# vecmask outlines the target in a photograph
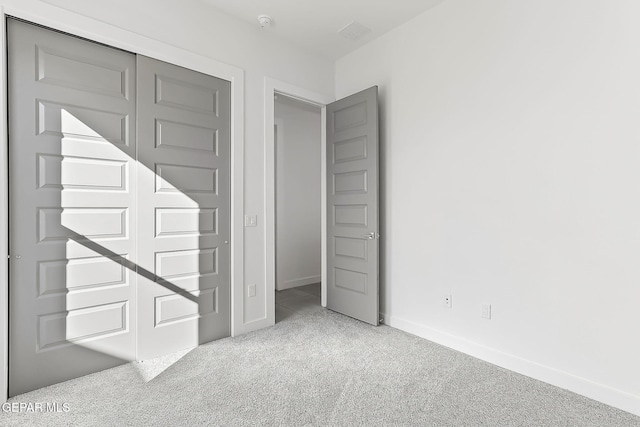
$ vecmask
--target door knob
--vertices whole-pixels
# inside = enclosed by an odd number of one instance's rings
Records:
[[[379,233],[375,232],[371,232],[369,233],[364,235],[363,237],[369,240],[372,240],[377,239],[380,237]]]

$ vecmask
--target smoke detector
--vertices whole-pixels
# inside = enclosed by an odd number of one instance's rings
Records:
[[[338,29],[338,34],[350,40],[355,41],[372,31],[371,29],[356,21],[352,21],[352,22],[348,24],[339,30]]]
[[[272,19],[270,16],[266,15],[259,15],[258,17],[258,21],[262,29],[263,28],[268,28],[270,27],[272,23]]]

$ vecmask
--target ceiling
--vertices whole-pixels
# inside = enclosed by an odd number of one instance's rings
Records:
[[[254,25],[259,29],[258,16],[265,14],[272,18],[272,26],[263,30],[279,36],[300,47],[333,60],[339,58],[440,3],[445,0],[271,0],[201,0],[227,14]],[[372,30],[356,41],[343,38],[337,32],[353,21],[357,22]]]

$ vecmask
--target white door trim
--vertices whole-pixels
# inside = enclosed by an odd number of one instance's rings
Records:
[[[274,129],[275,119],[274,96],[279,93],[321,107],[321,145],[319,154],[321,159],[321,219],[321,234],[322,257],[321,270],[322,294],[321,302],[322,306],[326,306],[326,156],[326,105],[334,101],[334,98],[274,79],[267,77],[265,81],[265,127],[264,131],[265,145],[265,175],[264,180],[265,208],[265,265],[267,318],[269,325],[275,324],[275,190],[275,152]]]
[[[0,13],[1,65],[0,73],[1,87],[0,112],[1,122],[0,143],[0,173],[2,185],[0,187],[0,223],[3,228],[3,236],[0,240],[0,347],[0,361],[2,365],[2,372],[0,376],[0,401],[6,402],[8,395],[8,297],[8,233],[9,227],[8,218],[8,145],[7,122],[7,86],[6,71],[7,67],[6,42],[6,24],[4,7],[0,7]]]
[[[1,143],[0,152],[0,195],[0,223],[4,230],[8,230],[8,138],[7,131],[6,38],[5,23],[7,15],[63,31],[92,40],[214,76],[231,82],[231,303],[231,333],[233,337],[244,332],[243,321],[244,242],[243,214],[244,208],[244,70],[134,32],[45,3],[39,3],[37,13],[32,11],[0,3],[0,40],[2,48],[0,54],[1,63],[0,76],[1,93],[0,100],[0,139]],[[0,376],[0,403],[7,401],[8,368],[8,238],[5,231],[4,237],[0,238],[0,314],[0,362],[2,369]]]

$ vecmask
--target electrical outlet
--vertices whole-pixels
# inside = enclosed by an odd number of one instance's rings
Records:
[[[256,295],[256,285],[254,284],[249,284],[248,287],[248,297],[255,297]]]
[[[481,317],[485,319],[491,319],[491,305],[489,304],[482,304],[481,307]]]
[[[443,305],[448,308],[452,308],[452,298],[451,294],[445,294],[443,300]]]

